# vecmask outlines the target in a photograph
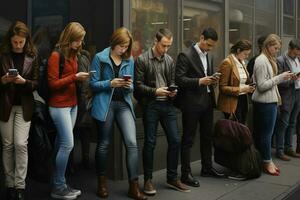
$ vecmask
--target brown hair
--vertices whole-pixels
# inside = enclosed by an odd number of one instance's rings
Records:
[[[129,43],[129,44],[128,48],[124,54],[122,56],[123,59],[127,59],[131,57],[131,52],[133,39],[131,34],[129,30],[128,29],[124,27],[119,27],[121,28],[116,29],[112,35],[110,41],[110,45],[113,50],[115,47],[115,46],[127,43],[128,41]]]
[[[267,49],[271,46],[278,45],[278,44],[280,45],[282,44],[281,40],[279,36],[275,34],[272,34],[268,35],[263,44],[262,49],[262,53],[265,54],[271,64],[273,69],[274,75],[276,75],[278,71],[276,62],[276,58],[270,54],[269,50]]]
[[[74,57],[78,55],[82,48],[82,47],[79,48],[75,50],[70,48],[71,43],[79,40],[85,36],[86,32],[82,25],[80,23],[76,22],[70,22],[64,29],[61,33],[60,36],[59,40],[56,45],[56,46],[63,54],[66,58]]]
[[[243,39],[241,40],[240,40],[234,44],[231,48],[230,52],[234,54],[239,53],[238,50],[241,52],[242,51],[251,50],[252,48],[251,42],[249,40]]]
[[[16,35],[22,37],[26,38],[26,41],[23,50],[25,54],[31,56],[31,57],[35,57],[37,55],[37,51],[34,45],[33,44],[32,38],[29,30],[25,23],[24,23],[20,21],[15,21],[10,27],[5,36],[4,37],[3,42],[0,47],[0,52],[4,54],[8,54],[10,53],[12,49],[11,38]]]

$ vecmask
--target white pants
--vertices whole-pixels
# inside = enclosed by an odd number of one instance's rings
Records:
[[[8,122],[0,121],[0,132],[2,141],[3,151],[3,163],[5,178],[6,178],[5,182],[7,187],[13,187],[19,189],[25,189],[25,179],[27,174],[28,156],[27,146],[30,127],[31,122],[26,122],[23,117],[23,111],[21,106],[13,106],[9,118]]]

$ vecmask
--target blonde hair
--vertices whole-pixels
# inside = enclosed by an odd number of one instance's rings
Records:
[[[131,52],[133,39],[131,34],[129,30],[128,29],[124,27],[119,27],[121,28],[116,29],[112,35],[110,41],[110,45],[113,50],[115,47],[115,46],[127,43],[128,41],[129,43],[129,45],[126,51],[122,56],[123,59],[127,59],[131,57]]]
[[[281,40],[279,36],[275,34],[272,34],[268,35],[263,44],[262,49],[262,53],[265,54],[272,66],[273,72],[275,76],[278,72],[278,70],[276,62],[276,57],[275,57],[272,55],[270,53],[268,49],[270,47],[276,45],[280,45],[282,44]]]
[[[69,58],[74,57],[78,55],[82,48],[81,46],[77,49],[75,50],[70,48],[71,43],[79,40],[85,36],[86,32],[82,25],[80,23],[76,22],[70,22],[64,29],[60,35],[59,40],[56,45],[56,46],[62,53],[66,58]]]

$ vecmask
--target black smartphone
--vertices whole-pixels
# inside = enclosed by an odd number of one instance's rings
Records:
[[[10,69],[8,69],[8,75],[11,76],[17,76],[18,74],[18,70],[14,68]]]
[[[251,83],[250,82],[249,86],[254,86],[255,88],[256,84],[255,82]]]
[[[89,74],[91,75],[96,73],[96,70],[93,70],[89,71]]]
[[[131,79],[131,75],[123,75],[122,79],[123,78],[126,82],[127,81]]]
[[[170,85],[167,90],[172,92],[178,89],[178,86],[176,85]]]

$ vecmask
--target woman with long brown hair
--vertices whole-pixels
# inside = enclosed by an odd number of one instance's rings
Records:
[[[54,161],[55,163],[53,175],[53,186],[51,194],[51,198],[64,199],[76,199],[81,193],[82,191],[71,188],[66,182],[65,177],[65,173],[70,153],[74,145],[73,130],[77,115],[77,104],[76,81],[84,81],[89,77],[89,73],[85,72],[78,72],[77,56],[81,50],[84,37],[86,33],[82,25],[76,22],[70,22],[61,33],[58,43],[56,45],[57,51],[53,51],[48,61],[48,82],[51,93],[48,102],[50,115],[53,121],[57,131],[57,135],[55,140],[54,155]],[[59,72],[59,64],[60,56],[64,56],[64,67],[61,74]]]
[[[91,116],[96,120],[99,129],[97,146],[95,154],[97,175],[98,175],[98,188],[97,195],[105,199],[108,195],[108,191],[106,183],[106,172],[107,156],[110,139],[113,133],[112,130],[114,122],[117,123],[121,133],[126,147],[127,168],[129,180],[129,187],[128,196],[134,199],[143,200],[147,198],[140,192],[138,182],[138,151],[136,138],[135,116],[131,96],[133,89],[134,62],[131,56],[132,41],[132,36],[128,29],[123,27],[114,31],[111,37],[110,47],[107,48],[96,54],[92,62],[91,69],[97,72],[91,76],[90,83],[91,88],[94,94],[92,104]]]
[[[32,115],[33,115],[34,103],[33,91],[37,89],[38,69],[38,65],[36,49],[33,45],[29,29],[23,22],[15,21],[10,27],[6,35],[0,48],[0,105],[0,128],[3,150],[3,162],[6,186],[7,188],[7,199],[24,199],[25,184],[25,180],[27,173],[28,155],[27,146]]]

